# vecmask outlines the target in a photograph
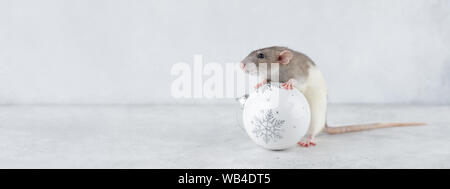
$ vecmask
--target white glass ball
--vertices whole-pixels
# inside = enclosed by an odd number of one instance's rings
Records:
[[[250,138],[257,144],[267,149],[276,150],[285,149],[296,145],[296,144],[306,133],[309,127],[310,119],[310,111],[308,102],[302,93],[297,89],[287,90],[281,87],[280,83],[271,83],[262,86],[249,96],[244,105],[243,116],[243,121],[245,129]]]

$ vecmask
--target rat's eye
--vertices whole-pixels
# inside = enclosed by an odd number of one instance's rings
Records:
[[[262,59],[265,57],[263,53],[258,53],[257,56],[257,58]]]

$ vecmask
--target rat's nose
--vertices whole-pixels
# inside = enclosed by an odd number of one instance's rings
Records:
[[[245,68],[245,64],[241,62],[240,63],[240,68],[243,69]]]

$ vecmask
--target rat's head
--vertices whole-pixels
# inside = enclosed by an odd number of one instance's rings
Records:
[[[246,58],[241,61],[240,66],[243,71],[251,75],[257,75],[258,71],[266,73],[269,68],[271,72],[278,72],[279,70],[271,66],[272,63],[278,63],[278,67],[285,66],[289,63],[293,56],[293,52],[289,49],[284,47],[273,46],[275,47],[269,47],[256,50],[250,53]],[[266,68],[258,69],[265,64]]]

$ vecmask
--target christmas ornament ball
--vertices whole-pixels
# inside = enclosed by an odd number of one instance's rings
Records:
[[[296,89],[289,90],[282,88],[279,83],[270,83],[260,87],[253,93],[249,95],[245,102],[243,112],[243,121],[246,132],[255,143],[264,148],[272,150],[279,150],[286,149],[295,145],[306,133],[309,127],[310,119],[310,111],[308,102],[302,93]]]

